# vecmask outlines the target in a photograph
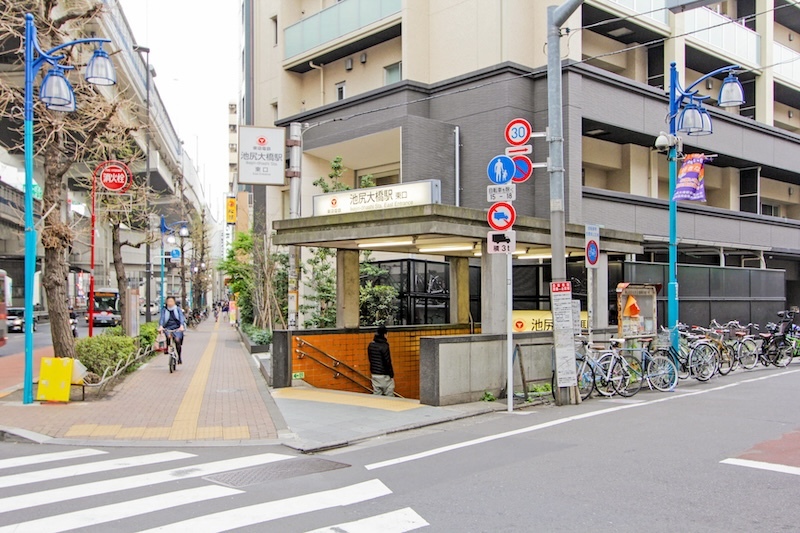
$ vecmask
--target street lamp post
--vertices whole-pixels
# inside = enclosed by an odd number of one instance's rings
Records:
[[[183,239],[189,235],[189,231],[187,225],[188,221],[178,221],[168,226],[163,214],[160,219],[161,246],[160,263],[160,299],[159,314],[164,307],[165,293],[165,258],[164,241],[165,235],[169,235],[173,239],[177,228],[178,235]]]
[[[80,44],[88,43],[99,44],[86,68],[85,79],[90,83],[98,85],[112,85],[116,83],[116,77],[113,65],[108,55],[102,48],[102,44],[110,41],[109,39],[97,38],[80,39],[64,43],[44,52],[39,45],[33,14],[27,13],[25,17],[24,61],[25,71],[24,94],[24,136],[25,182],[24,202],[25,208],[25,295],[24,299],[25,329],[25,357],[23,391],[23,404],[33,403],[33,290],[36,259],[36,245],[37,237],[33,217],[34,206],[33,201],[34,142],[33,125],[34,114],[33,83],[34,79],[44,64],[49,64],[51,68],[44,77],[39,92],[39,97],[49,110],[72,111],[76,108],[75,95],[63,71],[75,68],[58,63],[66,57],[62,55],[56,55],[61,49]]]
[[[148,236],[145,245],[146,279],[145,290],[145,318],[146,322],[152,321],[151,304],[151,300],[152,296],[151,292],[152,272],[151,257],[150,232],[151,229],[149,207],[149,193],[151,182],[151,178],[150,167],[151,163],[150,154],[151,135],[150,126],[150,96],[151,74],[149,57],[150,51],[149,47],[134,45],[134,51],[141,52],[146,55],[146,124],[145,131],[146,153],[146,186],[144,202],[144,207],[148,222],[147,227]]]
[[[672,62],[670,66],[669,109],[669,135],[661,134],[656,142],[656,146],[668,146],[669,180],[669,260],[667,320],[672,332],[671,339],[674,348],[678,350],[678,339],[677,328],[679,316],[677,269],[677,203],[674,197],[677,180],[678,149],[681,141],[676,135],[680,132],[692,136],[707,135],[713,132],[710,116],[701,104],[708,96],[698,97],[696,87],[707,79],[720,74],[727,73],[720,90],[717,105],[724,108],[738,106],[744,104],[744,94],[742,86],[734,72],[741,68],[737,65],[730,65],[716,70],[701,77],[686,89],[680,87],[676,63]],[[688,98],[689,103],[684,105]]]

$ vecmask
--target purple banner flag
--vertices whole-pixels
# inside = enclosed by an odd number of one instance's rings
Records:
[[[704,163],[706,160],[705,154],[688,154],[685,157],[677,177],[676,187],[672,199],[673,201],[684,200],[706,202],[704,182]]]

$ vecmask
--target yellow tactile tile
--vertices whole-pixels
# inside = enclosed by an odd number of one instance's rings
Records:
[[[249,428],[246,426],[236,426],[232,427],[223,427],[223,439],[228,440],[249,439],[250,435]]]
[[[120,430],[115,436],[116,439],[138,439],[143,437],[146,429],[146,427],[125,427]]]
[[[213,426],[209,427],[201,427],[197,429],[197,439],[203,439],[207,440],[212,439],[223,439],[223,428],[220,426]]]
[[[122,429],[122,425],[98,425],[92,432],[89,436],[92,437],[113,437]]]
[[[149,427],[144,430],[142,437],[144,439],[159,439],[163,440],[168,438],[170,434],[170,427]]]
[[[272,397],[276,398],[312,401],[366,407],[390,411],[399,412],[414,409],[421,407],[418,400],[385,397],[374,395],[315,389],[299,388],[281,388],[271,390]]]
[[[92,433],[98,426],[97,424],[82,424],[80,425],[74,425],[66,432],[65,437],[79,437],[90,436]]]

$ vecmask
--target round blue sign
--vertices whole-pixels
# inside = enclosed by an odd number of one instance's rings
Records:
[[[503,155],[498,155],[490,161],[487,167],[487,177],[495,184],[504,184],[510,182],[514,176],[516,170],[514,162],[510,157]]]
[[[599,248],[597,242],[593,240],[586,244],[586,259],[590,265],[594,265],[597,263],[599,256]]]

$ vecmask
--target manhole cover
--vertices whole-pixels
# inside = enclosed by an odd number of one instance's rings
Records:
[[[289,460],[277,462],[262,466],[232,471],[205,477],[209,481],[232,488],[240,488],[267,482],[349,467],[351,465],[317,458],[295,458]]]

